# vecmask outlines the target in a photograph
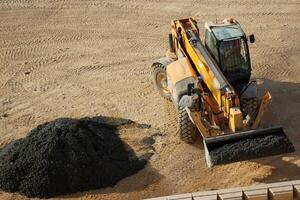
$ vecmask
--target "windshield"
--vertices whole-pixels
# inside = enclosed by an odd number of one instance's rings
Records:
[[[241,37],[237,39],[225,41],[222,41],[220,45],[220,60],[223,72],[234,71],[247,70],[249,69],[248,54],[247,47],[245,42]]]
[[[239,26],[233,25],[231,26],[225,26],[217,27],[213,27],[212,30],[214,34],[218,40],[222,40],[227,39],[240,37],[244,34],[243,33]]]

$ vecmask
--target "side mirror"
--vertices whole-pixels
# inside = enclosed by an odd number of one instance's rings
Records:
[[[252,33],[250,36],[249,34],[249,39],[250,43],[254,43],[255,41],[255,37]]]

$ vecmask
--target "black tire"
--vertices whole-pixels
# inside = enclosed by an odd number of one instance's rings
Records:
[[[187,143],[191,143],[195,142],[196,138],[196,127],[192,122],[190,119],[188,114],[185,108],[179,107],[178,110],[178,130],[181,140]]]
[[[156,86],[161,96],[166,99],[170,101],[171,101],[171,95],[168,89],[167,82],[166,66],[162,65],[164,64],[157,63],[155,65],[154,63],[153,75],[154,79],[154,83]]]

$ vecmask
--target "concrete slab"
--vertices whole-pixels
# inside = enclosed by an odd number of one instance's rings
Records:
[[[243,196],[242,189],[241,187],[235,187],[237,188],[222,189],[217,191],[218,195],[218,198],[221,200],[242,200]]]
[[[191,193],[187,193],[185,194],[181,194],[169,196],[168,195],[167,200],[192,200],[192,194]]]
[[[210,195],[208,196],[204,196],[200,197],[202,196],[198,197],[200,196],[197,197],[193,197],[193,200],[218,200],[217,197],[218,199],[217,195]]]
[[[270,187],[268,191],[269,191],[268,193],[271,200],[293,200],[293,186],[291,185],[289,186],[274,187]]]
[[[268,184],[267,185],[268,188],[273,187],[289,186],[290,186],[294,183],[291,181],[285,181],[283,182],[279,182]]]
[[[223,194],[218,194],[219,199],[222,200],[243,200],[243,195],[241,191],[239,192],[234,192]]]
[[[251,190],[263,189],[266,189],[267,191],[267,187],[268,188],[266,184],[260,184],[256,185],[242,187],[243,192],[244,191]]]
[[[193,200],[217,200],[217,191],[215,190],[211,190],[213,191],[198,192],[192,193]]]
[[[143,200],[167,200],[167,196],[163,197],[161,197],[149,198]]]
[[[257,190],[250,190],[242,192],[244,193],[245,200],[268,200],[268,194],[267,189],[259,189]]]
[[[218,195],[219,194],[223,194],[235,192],[242,192],[242,187],[234,187],[236,188],[223,189],[217,190]]]
[[[293,187],[294,197],[298,199],[296,200],[300,200],[300,184],[297,184],[293,185]]]
[[[300,180],[294,180],[292,181],[291,181],[293,185],[300,185]]]
[[[261,185],[256,185],[252,186],[242,187],[243,192],[245,200],[268,200],[268,189],[266,184],[259,184]]]

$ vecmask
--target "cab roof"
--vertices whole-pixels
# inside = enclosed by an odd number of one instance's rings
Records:
[[[217,40],[224,40],[239,37],[241,37],[245,35],[241,27],[237,21],[235,19],[231,18],[226,18],[228,19],[224,19],[221,24],[215,24],[211,22],[207,22],[205,23],[205,27],[216,36]]]

